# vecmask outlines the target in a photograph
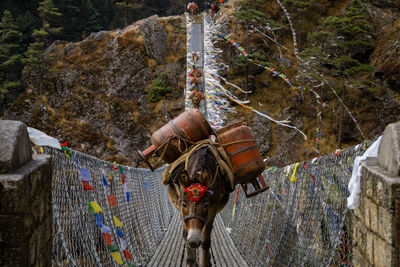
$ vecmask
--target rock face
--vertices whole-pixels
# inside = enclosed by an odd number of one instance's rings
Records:
[[[140,162],[136,150],[145,148],[150,142],[150,134],[182,111],[183,89],[185,84],[186,42],[185,27],[181,16],[162,18],[153,16],[129,26],[125,29],[116,31],[103,31],[91,34],[88,38],[78,43],[56,42],[46,50],[53,59],[52,72],[46,77],[44,94],[39,97],[37,89],[32,86],[30,77],[26,77],[27,91],[14,104],[5,117],[9,119],[20,120],[32,127],[37,128],[58,139],[68,141],[70,147],[103,159],[136,166]],[[150,103],[148,96],[153,80],[159,78],[164,76],[165,86],[171,87],[171,92],[157,103]]]
[[[145,45],[147,55],[156,59],[159,64],[163,64],[164,60],[168,53],[167,48],[168,48],[167,43],[167,33],[165,27],[157,21],[158,16],[152,16],[146,19],[145,19],[139,24],[139,28],[144,39],[144,47]]]

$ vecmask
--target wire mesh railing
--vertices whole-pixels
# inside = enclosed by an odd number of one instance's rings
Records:
[[[145,266],[150,259],[167,229],[173,211],[168,199],[165,186],[161,182],[162,167],[153,173],[149,170],[118,166],[72,150],[70,157],[66,157],[62,151],[46,147],[44,152],[53,156],[53,187],[52,191],[53,219],[53,266],[118,266],[119,260],[129,266]],[[90,181],[83,179],[80,170],[90,170]],[[93,202],[97,203],[102,210],[93,214]],[[121,180],[122,172],[125,176],[123,183]],[[110,196],[115,196],[114,201],[110,201]],[[126,257],[121,257],[114,253],[119,253]],[[86,185],[82,183],[86,180]]]
[[[263,175],[270,187],[269,191],[247,200],[241,191],[235,203],[235,195],[232,195],[229,202],[221,214],[225,225],[228,229],[233,240],[238,249],[250,266],[264,266],[268,265],[277,266],[352,266],[352,224],[353,212],[347,209],[346,205],[349,194],[347,186],[351,176],[352,168],[355,157],[362,154],[371,142],[366,142],[360,145],[346,149],[339,154],[333,153],[312,161],[303,162],[280,168],[271,168],[266,170]]]

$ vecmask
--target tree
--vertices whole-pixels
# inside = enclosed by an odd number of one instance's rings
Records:
[[[84,30],[88,33],[98,31],[102,29],[104,27],[102,27],[100,18],[101,16],[97,9],[96,8],[95,9],[91,0],[87,0],[86,4],[87,20],[86,19]]]
[[[45,49],[49,43],[50,35],[55,34],[61,32],[62,28],[57,28],[50,25],[50,20],[56,17],[60,17],[62,13],[59,13],[57,8],[53,4],[52,0],[45,0],[39,4],[38,12],[39,10],[39,15],[42,19],[42,26],[39,30],[35,29],[32,35],[35,41],[31,43],[25,53],[26,58],[22,61],[25,63],[25,67],[24,72],[32,77],[36,86],[38,85],[39,89],[40,95],[42,95],[43,87],[43,81],[47,73],[48,75],[50,63],[51,58],[45,54]]]
[[[142,6],[141,0],[122,0],[118,2],[116,2],[116,6],[123,10],[124,14],[124,18],[125,26],[126,28],[128,26],[129,16],[129,11],[130,11],[139,7]]]
[[[50,24],[55,18],[58,18],[62,16],[62,13],[59,12],[58,8],[54,6],[53,0],[43,0],[39,5],[38,9],[37,9],[39,12],[39,16],[42,20],[42,26],[41,30],[45,31],[46,33],[47,34],[41,35],[45,38],[43,40],[45,45],[47,46],[49,45],[51,41],[51,37],[52,37],[58,34],[62,31],[62,27],[55,27]]]
[[[63,27],[63,38],[70,40],[76,41],[81,40],[82,33],[83,29],[88,17],[83,11],[83,6],[82,0],[55,0],[55,4],[63,15],[60,19],[61,24]]]
[[[361,75],[372,71],[372,66],[363,63],[363,60],[368,59],[368,55],[374,50],[374,45],[368,42],[371,38],[370,33],[371,27],[367,21],[363,4],[358,0],[352,0],[349,6],[342,16],[330,16],[322,20],[322,25],[314,32],[308,35],[308,39],[313,42],[313,47],[304,50],[301,54],[310,63],[315,67],[319,65],[317,73],[307,73],[314,79],[319,79],[320,75],[329,76],[343,77],[343,89],[336,88],[341,92],[342,100],[346,97],[346,82],[351,83],[353,88],[360,88]],[[338,145],[339,149],[341,145],[341,139],[342,117],[343,111],[340,111]]]
[[[0,112],[16,99],[16,98],[22,89],[21,76],[23,65],[21,60],[23,59],[21,43],[22,39],[22,34],[19,30],[10,11],[4,11],[2,19],[0,23],[0,97],[1,105]]]
[[[241,2],[241,6],[238,12],[235,12],[234,15],[236,17],[243,21],[246,25],[247,29],[247,52],[250,53],[250,24],[262,24],[266,22],[266,16],[263,12],[256,10],[257,6],[254,6],[254,5],[253,1],[250,2],[246,0],[242,0]],[[244,66],[246,69],[245,90],[248,91],[249,75],[249,62],[243,62],[243,58],[242,60],[239,60],[239,66]],[[261,4],[262,1],[257,4]]]

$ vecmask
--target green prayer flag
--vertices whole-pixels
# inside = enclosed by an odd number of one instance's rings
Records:
[[[120,251],[118,247],[116,245],[112,244],[111,243],[111,247],[110,245],[109,248],[110,252],[116,252]]]
[[[88,200],[88,206],[89,212],[91,215],[95,215],[95,212],[93,208],[90,204]]]

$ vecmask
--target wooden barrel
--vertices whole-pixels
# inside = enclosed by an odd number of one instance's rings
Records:
[[[217,132],[220,144],[223,146],[230,159],[234,169],[235,181],[236,184],[242,183],[250,183],[265,170],[265,165],[257,145],[254,139],[250,128],[246,126],[246,124],[242,122],[238,122],[227,126],[218,130]]]

